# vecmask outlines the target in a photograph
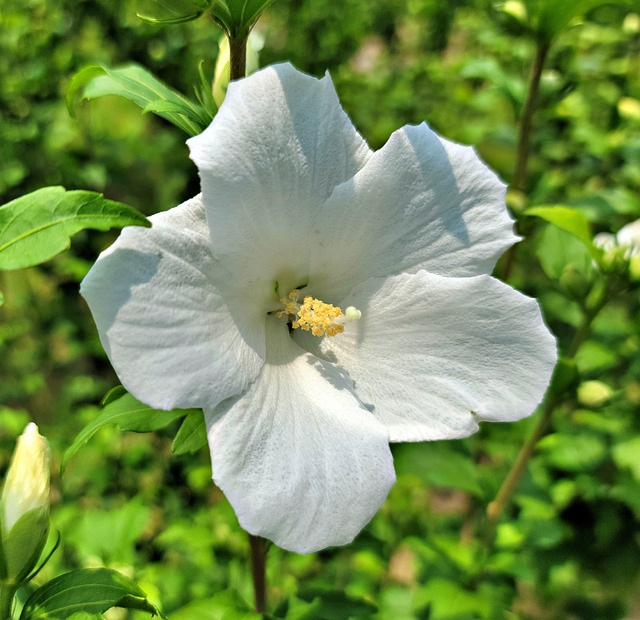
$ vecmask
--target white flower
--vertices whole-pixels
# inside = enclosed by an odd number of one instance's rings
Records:
[[[625,254],[627,259],[640,254],[640,219],[626,225],[618,231],[616,235],[608,233],[599,233],[594,238],[594,244],[607,252],[613,250],[617,247],[623,247],[627,248]]]
[[[202,194],[169,211],[152,216],[152,229],[130,228],[99,259],[82,284],[106,351],[125,387],[139,399],[157,408],[200,407],[205,411],[214,480],[226,494],[244,528],[292,551],[307,552],[350,542],[380,507],[395,479],[389,441],[419,441],[464,437],[476,431],[480,420],[510,421],[529,415],[542,398],[556,360],[555,343],[542,320],[537,303],[489,276],[499,255],[516,240],[504,203],[504,186],[471,149],[441,139],[425,125],[401,128],[377,153],[370,150],[342,110],[329,77],[318,81],[283,63],[231,84],[224,103],[210,127],[187,143],[201,176]]]
[[[2,494],[3,520],[4,530],[8,533],[19,519],[27,513],[35,509],[41,509],[48,512],[49,508],[50,473],[50,452],[47,440],[39,434],[38,427],[33,423],[29,423],[19,438],[12,459],[5,481]]]

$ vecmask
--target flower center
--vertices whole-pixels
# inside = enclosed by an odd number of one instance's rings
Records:
[[[347,307],[344,313],[340,308],[324,302],[311,296],[304,297],[302,304],[298,302],[301,290],[293,289],[288,296],[279,299],[285,308],[276,313],[277,318],[286,318],[292,329],[300,329],[311,332],[315,336],[333,336],[344,332],[344,324],[360,320],[361,312],[353,306]]]

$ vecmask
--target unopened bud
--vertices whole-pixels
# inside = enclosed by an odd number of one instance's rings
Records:
[[[47,440],[38,432],[38,428],[34,423],[30,423],[19,438],[5,482],[2,495],[2,503],[4,514],[4,528],[7,533],[24,514],[36,508],[41,508],[48,511],[49,505],[50,479],[50,452]]]
[[[579,402],[585,406],[593,408],[599,408],[608,402],[612,395],[612,390],[608,385],[600,381],[593,380],[584,382],[578,387],[577,394]]]
[[[47,440],[39,434],[37,426],[31,422],[18,440],[5,481],[0,503],[0,529],[2,553],[2,565],[0,569],[3,578],[19,586],[35,568],[45,545],[49,530],[50,456],[50,450]]]

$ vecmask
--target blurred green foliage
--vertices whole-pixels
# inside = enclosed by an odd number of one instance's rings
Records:
[[[497,527],[495,545],[484,545],[485,512],[536,419],[484,427],[480,434],[463,441],[393,446],[399,479],[384,507],[352,546],[303,557],[271,549],[267,571],[273,608],[290,618],[473,619],[614,619],[640,616],[640,307],[637,287],[611,301],[594,322],[592,333],[576,357],[579,384],[596,380],[608,388],[607,398],[592,398],[589,389],[571,390],[558,406],[511,504]],[[0,204],[48,184],[97,191],[149,214],[172,207],[198,192],[198,182],[180,131],[122,99],[107,97],[80,105],[77,121],[70,118],[63,100],[72,75],[87,65],[117,66],[136,61],[177,90],[192,97],[201,58],[207,76],[212,76],[219,32],[208,18],[160,29],[136,19],[133,4],[122,0],[0,1]],[[535,44],[499,6],[487,0],[347,0],[331,3],[314,0],[277,0],[256,26],[265,38],[262,64],[286,60],[317,76],[329,68],[346,111],[374,149],[380,147],[397,127],[425,120],[447,138],[471,144],[506,181],[512,180],[519,119]],[[614,231],[640,216],[640,10],[631,3],[599,6],[557,36],[542,75],[539,109],[535,118],[527,195],[513,194],[510,202],[524,238],[513,255],[509,283],[540,299],[547,320],[565,350],[580,321],[584,302],[596,276],[591,256],[577,238],[536,218],[521,215],[526,206],[563,203],[585,215],[594,231]],[[55,477],[53,519],[64,542],[43,572],[42,581],[75,567],[108,565],[134,577],[153,601],[174,618],[220,618],[242,598],[251,601],[247,542],[228,503],[210,481],[209,454],[171,457],[171,441],[178,427],[140,436],[105,427],[71,462],[62,481]],[[78,295],[78,282],[115,233],[79,233],[71,251],[36,269],[0,273],[5,305],[0,311],[0,472],[5,470],[16,437],[32,417],[52,443],[57,460],[82,428],[97,416],[100,397],[117,382],[101,349],[89,313]]]

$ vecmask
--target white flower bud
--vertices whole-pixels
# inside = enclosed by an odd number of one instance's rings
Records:
[[[38,508],[48,511],[49,507],[50,477],[50,450],[47,440],[39,434],[38,427],[33,423],[29,423],[18,440],[6,478],[2,495],[3,520],[5,532],[9,532],[15,523],[24,515],[31,510]]]

